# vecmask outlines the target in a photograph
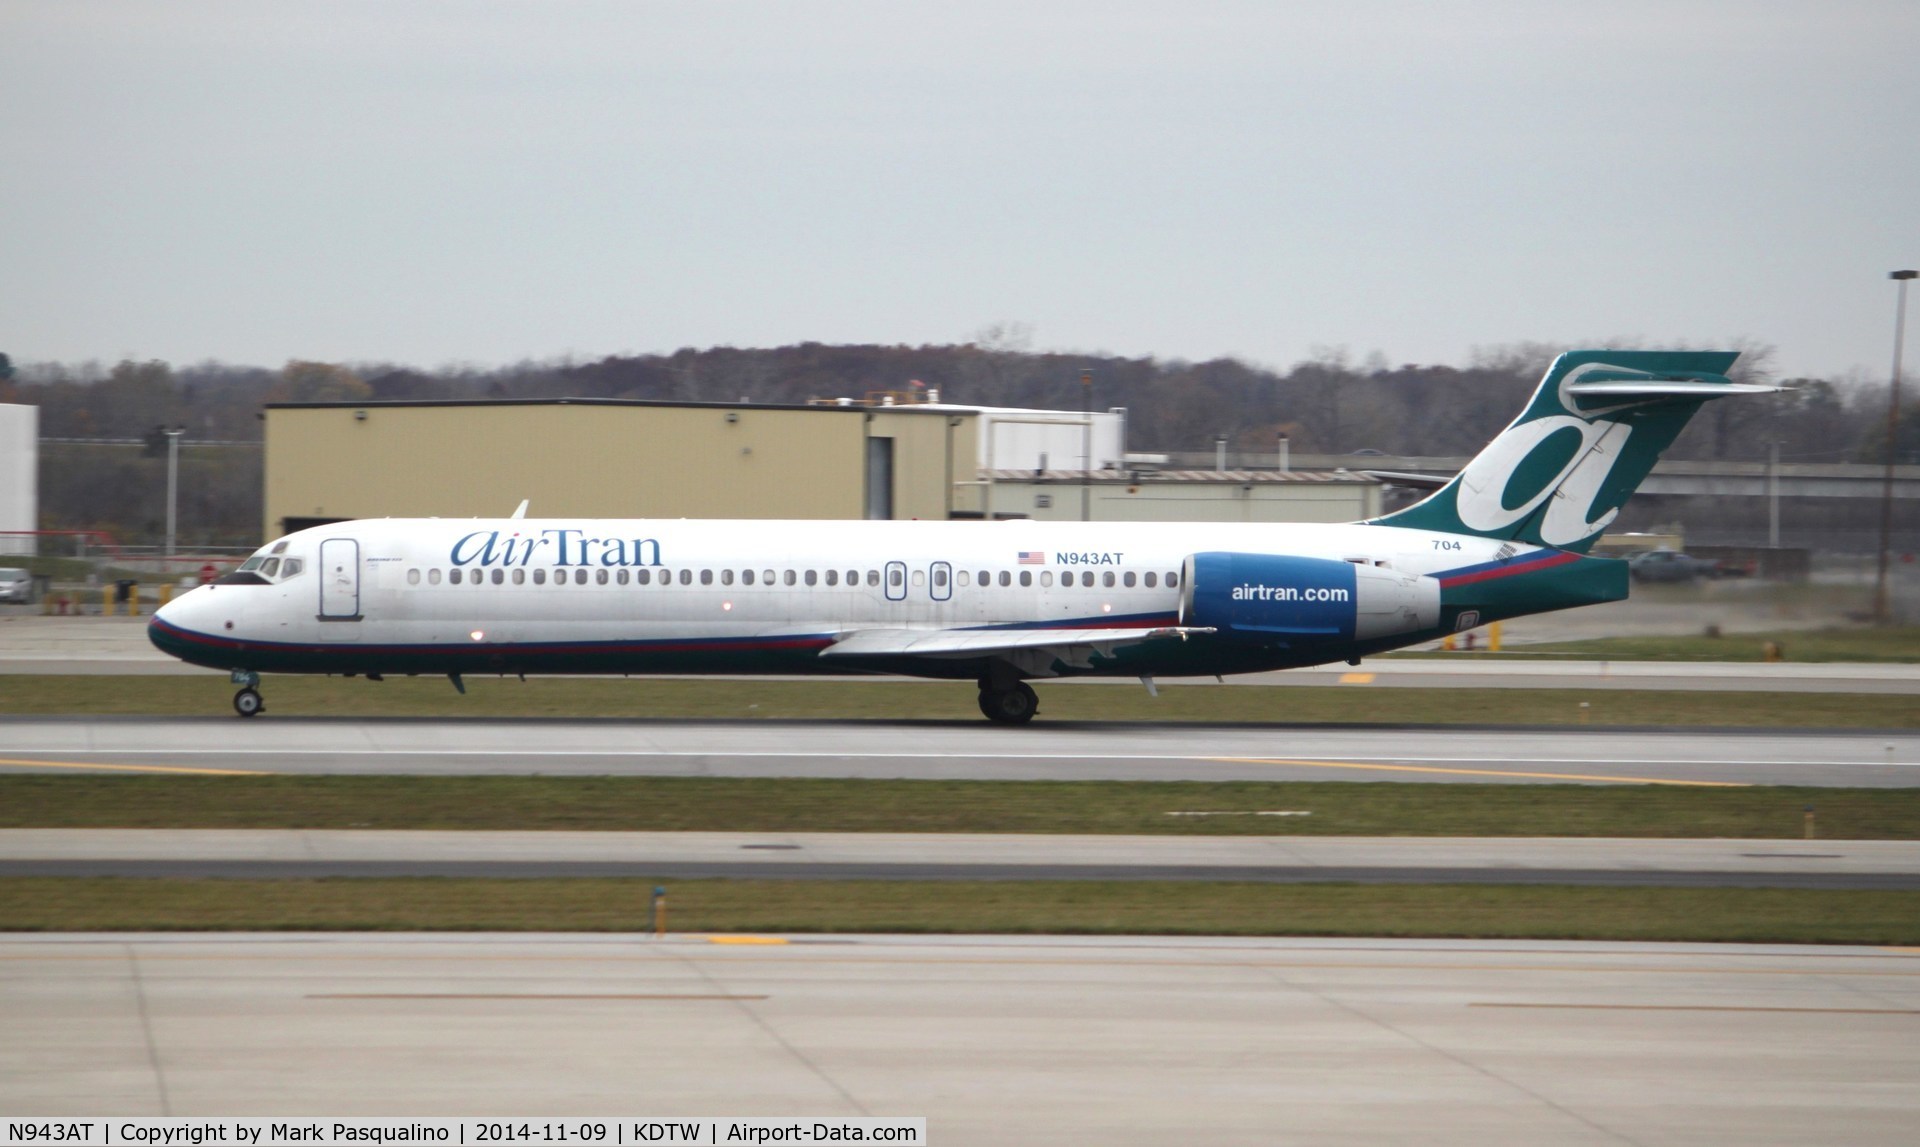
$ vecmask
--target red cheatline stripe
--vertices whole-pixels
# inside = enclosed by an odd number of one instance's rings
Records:
[[[1552,568],[1580,560],[1580,555],[1563,551],[1543,560],[1518,563],[1504,567],[1441,579],[1442,589],[1477,583]]]

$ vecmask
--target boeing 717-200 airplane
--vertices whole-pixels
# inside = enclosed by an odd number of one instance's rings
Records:
[[[1729,381],[1732,352],[1573,351],[1555,360],[1524,412],[1457,475],[1422,502],[1372,520],[1342,525],[1297,524],[501,519],[370,519],[305,529],[269,543],[230,574],[161,608],[149,623],[152,643],[178,659],[231,672],[241,716],[261,713],[260,673],[445,674],[461,691],[465,674],[894,674],[977,681],[981,712],[998,723],[1028,722],[1039,706],[1028,680],[1089,675],[1153,677],[1245,673],[1350,661],[1506,618],[1626,598],[1627,564],[1585,553],[1696,410],[1707,400],[1776,388]]]

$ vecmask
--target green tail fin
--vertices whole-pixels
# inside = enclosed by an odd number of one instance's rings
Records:
[[[1713,398],[1777,390],[1776,386],[1734,383],[1725,376],[1739,352],[1639,351],[1567,351],[1554,361],[1524,412],[1445,486],[1417,504],[1376,519],[1370,523],[1499,538],[1581,552],[1588,550],[1700,406]]]

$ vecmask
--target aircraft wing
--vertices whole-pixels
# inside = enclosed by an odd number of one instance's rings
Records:
[[[963,658],[1000,653],[1053,650],[1069,662],[1080,660],[1091,647],[1103,653],[1113,648],[1158,638],[1213,634],[1212,628],[1167,626],[1124,628],[921,629],[875,629],[852,631],[820,652],[821,657],[924,657]]]

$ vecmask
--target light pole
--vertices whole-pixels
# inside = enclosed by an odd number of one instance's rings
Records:
[[[1920,276],[1920,271],[1908,269],[1890,272],[1888,277],[1898,283],[1894,345],[1886,439],[1886,455],[1883,489],[1880,542],[1876,583],[1874,617],[1883,624],[1891,619],[1888,579],[1891,543],[1893,488],[1895,470],[1907,287],[1908,282]]]
[[[164,428],[168,441],[167,498],[167,514],[165,556],[171,558],[175,555],[177,491],[177,469],[179,440],[184,431],[184,427]]]
[[[1090,483],[1093,437],[1092,411],[1093,377],[1090,369],[1083,369],[1080,378],[1083,396],[1083,465],[1081,499],[1081,521],[1090,521]]]

